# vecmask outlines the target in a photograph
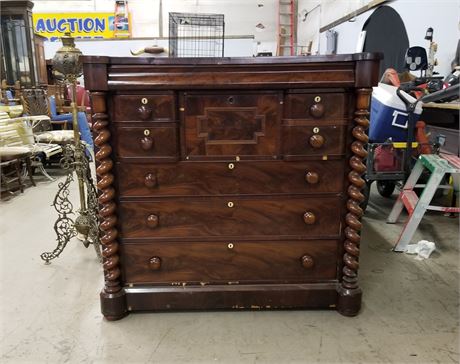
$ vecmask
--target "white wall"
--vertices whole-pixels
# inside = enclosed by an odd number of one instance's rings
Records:
[[[320,28],[348,14],[372,1],[373,0],[298,0],[298,42],[299,46],[307,46],[310,41],[312,41],[312,54],[317,54],[322,49],[320,45],[321,39],[319,31]],[[305,20],[304,14],[309,12]],[[324,43],[324,51],[326,45]]]
[[[84,55],[117,56],[131,56],[130,50],[136,51],[147,46],[157,46],[168,47],[168,39],[142,38],[144,39],[116,40],[76,40],[76,47],[80,49]],[[249,38],[239,38],[225,39],[224,46],[224,57],[245,57],[252,56],[254,49],[254,39]],[[45,58],[48,59],[52,58],[57,50],[62,46],[61,42],[45,42]],[[162,57],[169,56],[165,53],[157,55],[149,54],[142,54],[143,57]]]
[[[430,27],[434,28],[434,40],[438,45],[438,51],[436,55],[439,65],[434,69],[442,75],[447,75],[450,71],[450,63],[454,57],[458,40],[460,35],[459,29],[460,9],[458,0],[397,0],[384,4],[394,8],[399,14],[404,22],[409,40],[409,46],[421,46],[426,48],[428,53],[428,42],[424,38],[427,28]],[[333,29],[338,32],[337,53],[351,53],[355,52],[358,38],[364,24],[375,9],[357,16],[354,21],[342,23]],[[320,34],[320,53],[325,53],[326,49],[326,32]],[[330,22],[322,24],[323,26]]]
[[[255,45],[249,54],[244,55],[251,55],[256,52],[258,42],[261,51],[276,51],[276,42],[277,26],[276,22],[277,0],[163,0],[163,37],[168,37],[168,12],[216,13],[225,15],[225,36],[253,35]],[[128,4],[132,21],[132,37],[159,37],[159,0],[129,0]],[[34,12],[50,13],[55,12],[114,12],[114,0],[81,0],[69,1],[41,0],[34,2]],[[259,23],[263,24],[264,29],[256,28]],[[233,51],[228,54],[233,55]]]

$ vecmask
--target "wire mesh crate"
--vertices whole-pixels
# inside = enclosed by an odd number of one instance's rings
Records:
[[[169,57],[224,57],[224,38],[225,26],[223,14],[208,14],[186,13],[169,13]]]

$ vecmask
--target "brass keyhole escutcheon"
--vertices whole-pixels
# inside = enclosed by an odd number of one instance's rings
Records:
[[[236,167],[235,166],[233,163],[229,163],[228,166],[229,169],[232,170]]]
[[[150,134],[150,130],[146,129],[144,131],[144,135],[147,136],[151,135]]]
[[[144,98],[141,99],[141,103],[145,105],[148,103],[148,99],[144,97]]]
[[[234,244],[232,243],[228,243],[227,247],[229,248],[227,249],[233,249],[234,248]]]
[[[236,156],[235,159],[236,161],[240,161],[240,157],[238,156]]]
[[[227,203],[227,205],[229,208],[233,208],[234,207],[234,203],[230,201]]]
[[[321,97],[320,96],[316,96],[314,99],[315,102],[318,103],[321,101]]]
[[[320,130],[319,127],[314,127],[313,129],[313,133],[317,134],[317,132],[318,134]]]

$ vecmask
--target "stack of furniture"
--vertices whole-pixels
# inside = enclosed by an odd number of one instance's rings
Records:
[[[352,55],[276,58],[196,59],[84,57],[85,84],[92,98],[96,153],[105,283],[101,296],[102,312],[108,320],[120,319],[130,311],[204,309],[334,308],[345,315],[357,315],[361,304],[361,291],[357,280],[362,209],[358,206],[364,198],[360,191],[365,183],[363,179],[368,108],[371,89],[377,82],[380,56],[368,53]]]
[[[23,157],[13,158],[25,161],[27,167],[26,171],[31,179],[32,184],[35,185],[32,179],[33,170],[37,169],[47,178],[52,181],[54,180],[47,172],[44,167],[44,163],[48,163],[54,158],[60,157],[62,153],[62,148],[60,145],[51,143],[36,143],[34,137],[31,125],[37,117],[30,116],[15,118],[11,118],[5,113],[0,113],[0,154],[3,161],[9,159],[11,154],[23,153]],[[43,116],[39,116],[38,119],[43,119]]]
[[[6,112],[0,112],[0,182],[5,192],[12,192],[16,184],[20,191],[24,192],[24,185],[22,173],[22,164],[24,163],[29,174],[30,181],[34,187],[36,185],[32,175],[32,170],[31,161],[32,153],[30,149],[22,145],[22,143],[16,128],[7,122],[11,119]]]

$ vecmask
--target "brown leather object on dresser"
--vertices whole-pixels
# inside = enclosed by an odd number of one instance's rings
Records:
[[[367,120],[371,87],[377,83],[380,54],[361,53],[353,55],[300,57],[192,59],[84,57],[85,86],[91,92],[95,137],[105,285],[101,295],[102,312],[108,320],[120,319],[131,311],[201,309],[334,308],[344,315],[356,315],[361,307],[361,294],[357,279],[362,211],[359,206],[363,181]]]

